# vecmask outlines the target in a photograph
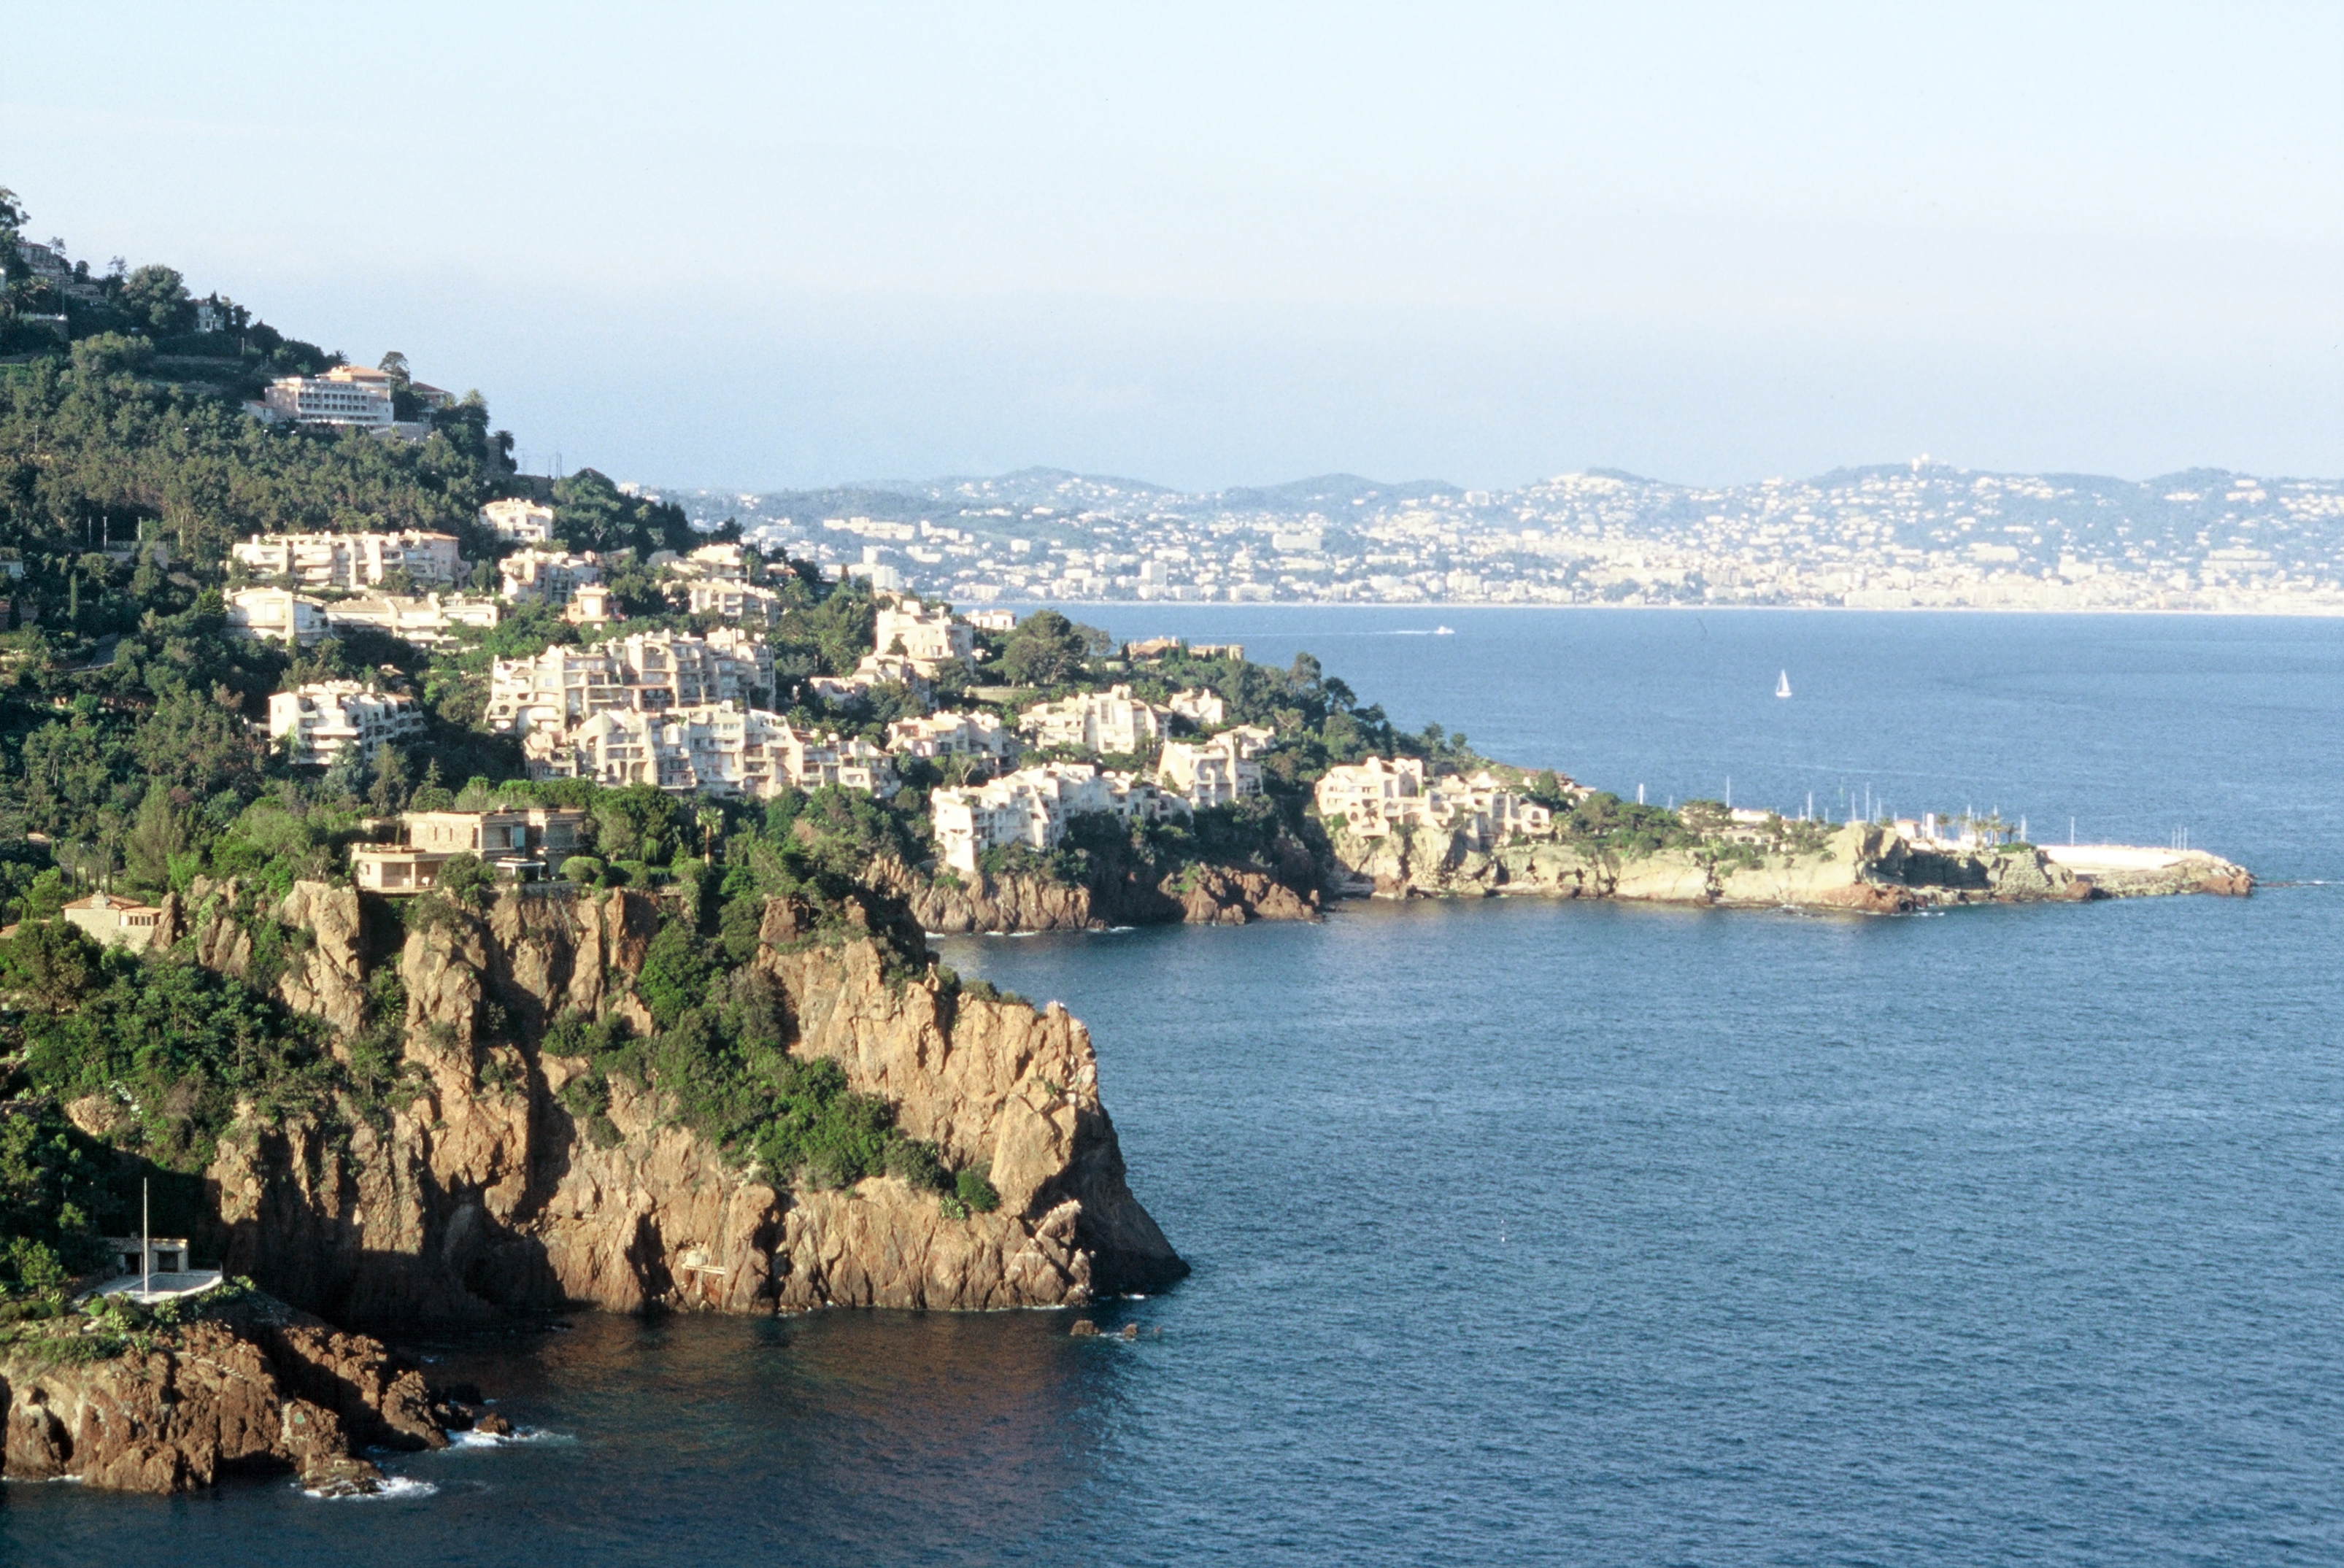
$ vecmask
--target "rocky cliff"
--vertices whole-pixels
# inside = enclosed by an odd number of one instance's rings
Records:
[[[873,885],[904,899],[924,931],[940,934],[1033,932],[1166,924],[1243,925],[1257,920],[1308,920],[1318,917],[1320,895],[1307,858],[1295,875],[1269,873],[1248,866],[1191,865],[1152,880],[1120,870],[1074,885],[1030,875],[979,874],[972,880],[932,880],[893,860],[880,860],[871,869]]]
[[[773,900],[751,968],[770,977],[786,1018],[789,1052],[836,1060],[853,1088],[890,1100],[904,1133],[935,1143],[950,1166],[988,1168],[998,1209],[952,1219],[934,1193],[879,1176],[840,1191],[803,1191],[725,1154],[682,1123],[657,1087],[611,1079],[599,1138],[563,1103],[562,1090],[589,1063],[542,1049],[548,1026],[562,1017],[652,1021],[633,986],[663,914],[652,897],[631,890],[588,897],[506,893],[484,911],[419,922],[395,945],[369,945],[380,924],[354,890],[303,884],[271,913],[308,934],[288,949],[272,984],[279,997],[351,1033],[366,1026],[388,967],[404,997],[403,1077],[387,1109],[237,1123],[212,1168],[227,1267],[337,1322],[400,1326],[486,1322],[506,1310],[580,1304],[629,1311],[657,1304],[753,1312],[829,1304],[947,1309],[1077,1304],[1098,1293],[1158,1288],[1187,1270],[1128,1189],[1086,1031],[1063,1010],[965,996],[884,921],[857,906],[847,940],[814,941],[803,909]],[[204,898],[210,913],[168,910],[166,939],[185,936],[204,961],[232,967],[257,945],[231,899]]]
[[[109,1354],[76,1354],[100,1325],[69,1318],[60,1338],[0,1344],[0,1407],[6,1420],[0,1472],[12,1480],[72,1479],[111,1490],[169,1493],[194,1490],[235,1472],[290,1471],[310,1490],[339,1494],[376,1490],[381,1473],[358,1452],[370,1447],[417,1450],[446,1445],[446,1423],[469,1424],[472,1412],[432,1394],[419,1371],[370,1339],[340,1332],[271,1300],[245,1294],[189,1321],[132,1333]]]
[[[1719,847],[1673,848],[1632,856],[1571,842],[1523,840],[1494,847],[1478,845],[1460,834],[1420,824],[1367,838],[1339,832],[1333,837],[1334,886],[1345,894],[1389,897],[1513,895],[1749,906],[1804,906],[1888,914],[1942,905],[2056,901],[2195,892],[2243,895],[2252,890],[2252,876],[2242,868],[2206,855],[2154,874],[2104,877],[2071,869],[2031,846],[1977,853],[1929,851],[1875,824],[1841,827],[1818,851],[1721,853]]]

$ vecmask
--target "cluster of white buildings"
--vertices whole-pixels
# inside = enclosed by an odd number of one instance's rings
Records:
[[[763,800],[793,788],[807,791],[831,785],[886,797],[898,787],[893,762],[885,752],[859,738],[801,729],[772,712],[730,704],[696,704],[662,711],[607,709],[564,731],[534,731],[523,744],[532,777],[582,778],[611,788],[646,784],[670,792]]]
[[[290,761],[303,765],[328,765],[354,752],[361,761],[370,761],[381,745],[400,744],[425,732],[425,718],[415,698],[406,693],[382,692],[356,681],[339,680],[308,683],[270,696],[268,724],[270,739],[287,745]]]
[[[1061,843],[1072,817],[1101,812],[1125,821],[1150,822],[1237,803],[1263,792],[1262,756],[1274,736],[1259,726],[1237,726],[1192,741],[1165,740],[1175,713],[1200,725],[1220,723],[1227,713],[1221,698],[1207,691],[1181,691],[1166,708],[1137,699],[1128,686],[1116,685],[1105,693],[1083,693],[1030,707],[1018,718],[1018,731],[1036,747],[1065,747],[1109,755],[1137,754],[1153,745],[1159,749],[1152,779],[1079,763],[1053,763],[1019,770],[981,784],[935,791],[930,799],[934,833],[945,865],[973,875],[986,851],[1013,845],[1045,852]]]
[[[541,602],[556,607],[567,606],[580,589],[602,582],[601,562],[594,553],[576,554],[559,550],[528,546],[505,556],[499,564],[501,598],[517,604]]]
[[[608,710],[658,712],[675,707],[729,703],[747,704],[771,690],[773,680],[773,652],[762,637],[736,629],[720,628],[701,635],[658,630],[607,639],[589,649],[555,643],[534,657],[493,660],[486,719],[492,731],[507,733],[564,729]]]
[[[996,764],[1013,759],[1018,748],[1015,734],[993,714],[952,713],[902,719],[888,725],[889,750],[893,754],[935,761],[961,757],[983,758]]]
[[[540,779],[579,778],[612,787],[645,784],[677,793],[766,800],[786,789],[834,785],[887,796],[898,784],[888,753],[864,740],[801,728],[760,705],[773,684],[773,651],[762,637],[737,628],[720,628],[700,635],[659,630],[608,640],[589,650],[555,644],[532,659],[499,659],[492,663],[487,722],[498,733],[520,734],[530,776]]]
[[[1136,698],[1128,685],[1116,684],[1105,693],[1084,693],[1027,708],[1018,719],[1019,729],[1037,747],[1065,746],[1109,754],[1132,754],[1163,737],[1167,710]]]
[[[306,645],[358,626],[378,630],[426,648],[436,645],[458,627],[493,628],[503,621],[507,609],[500,601],[481,595],[429,593],[414,596],[379,594],[322,601],[280,588],[247,588],[229,591],[225,598],[226,619],[230,635]]]
[[[925,703],[933,683],[949,665],[973,666],[975,653],[973,627],[939,607],[925,606],[916,600],[898,600],[882,605],[877,612],[874,633],[874,652],[864,657],[848,676],[815,676],[807,684],[815,694],[828,701],[850,700],[883,684],[902,684]]]
[[[1422,759],[1371,757],[1361,763],[1331,767],[1316,786],[1315,800],[1322,818],[1340,818],[1345,831],[1359,837],[1382,837],[1395,829],[1426,825],[1461,833],[1475,847],[1485,847],[1519,836],[1545,835],[1552,829],[1551,811],[1501,784],[1486,770],[1469,778],[1454,775],[1429,776]]]
[[[254,536],[232,548],[233,559],[257,578],[290,578],[295,586],[357,592],[380,586],[395,572],[403,572],[418,586],[454,587],[467,571],[456,535],[427,531],[401,531],[393,532],[311,533]]]
[[[1127,773],[1103,772],[1092,764],[1053,763],[1015,772],[977,786],[935,791],[929,802],[933,829],[944,863],[961,873],[975,876],[987,850],[1016,844],[1043,854],[1061,844],[1074,816],[1102,813],[1124,821],[1158,822],[1186,812],[1186,804]]]

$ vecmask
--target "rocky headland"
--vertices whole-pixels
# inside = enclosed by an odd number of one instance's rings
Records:
[[[378,974],[392,967],[405,999],[403,1087],[385,1118],[247,1118],[229,1130],[207,1175],[217,1195],[217,1254],[289,1301],[344,1323],[400,1328],[488,1323],[511,1309],[683,1307],[755,1312],[832,1305],[962,1309],[1083,1304],[1096,1294],[1158,1288],[1187,1270],[1128,1188],[1086,1030],[1062,1009],[972,993],[927,959],[917,932],[859,906],[845,940],[814,938],[808,909],[771,899],[751,969],[773,982],[793,1055],[835,1061],[854,1088],[893,1105],[897,1126],[957,1167],[984,1168],[1000,1201],[993,1212],[949,1216],[935,1194],[883,1175],[835,1190],[809,1190],[723,1152],[680,1120],[662,1087],[612,1077],[595,1117],[581,1116],[562,1093],[590,1065],[542,1047],[548,1026],[560,1017],[652,1023],[634,984],[662,916],[657,899],[628,889],[591,897],[502,893],[483,911],[407,933],[394,949],[376,946],[360,894],[347,887],[299,885],[273,914],[310,938],[275,982],[280,998],[349,1033],[363,1026]],[[203,960],[233,969],[252,944],[228,897],[205,916],[167,909]]]
[[[1330,837],[1329,886],[1343,895],[1390,898],[1521,895],[1749,907],[1795,906],[1881,914],[1968,904],[2065,902],[2198,893],[2246,895],[2254,881],[2247,869],[2202,852],[2067,852],[2019,844],[1961,849],[1922,845],[1883,824],[1843,825],[1810,846],[1735,842],[1625,853],[1586,843],[1530,838],[1492,845],[1456,830],[1423,824],[1399,824],[1371,837],[1336,831]]]

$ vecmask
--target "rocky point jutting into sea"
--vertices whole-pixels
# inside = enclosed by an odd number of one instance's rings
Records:
[[[790,1053],[837,1062],[854,1088],[889,1101],[904,1131],[935,1145],[954,1167],[982,1166],[1001,1199],[995,1212],[946,1219],[934,1196],[882,1175],[841,1190],[789,1192],[775,1175],[729,1158],[675,1118],[657,1091],[612,1079],[599,1136],[561,1096],[587,1063],[540,1049],[547,1024],[562,1015],[651,1020],[631,986],[659,922],[655,900],[628,889],[596,896],[505,893],[478,915],[409,933],[395,952],[372,948],[357,891],[304,884],[275,913],[315,940],[278,981],[281,996],[347,1030],[359,1025],[372,976],[394,964],[404,987],[412,1092],[381,1127],[238,1124],[208,1174],[218,1193],[219,1254],[292,1302],[356,1325],[477,1325],[508,1309],[695,1307],[756,1312],[836,1305],[959,1309],[1080,1304],[1096,1293],[1158,1288],[1187,1270],[1128,1189],[1086,1030],[1063,1010],[970,993],[926,960],[916,932],[858,909],[860,934],[839,943],[811,938],[808,910],[783,898],[769,901],[753,972],[771,979],[788,1023]],[[192,925],[205,960],[232,970],[248,949],[248,932],[231,918],[171,910],[169,919]]]
[[[1128,1189],[1086,1030],[1064,1011],[964,987],[927,959],[915,927],[859,905],[843,939],[812,936],[813,910],[783,897],[768,901],[753,965],[786,1017],[789,1052],[838,1063],[853,1088],[886,1101],[904,1132],[933,1145],[952,1167],[984,1170],[999,1204],[988,1213],[958,1209],[891,1175],[813,1191],[723,1153],[676,1118],[670,1096],[616,1077],[591,1117],[574,1110],[562,1093],[589,1064],[541,1048],[552,1018],[650,1018],[633,987],[661,915],[649,895],[504,893],[480,909],[405,933],[352,888],[305,883],[260,913],[235,885],[199,885],[165,905],[162,940],[187,938],[199,963],[232,976],[251,973],[256,943],[300,934],[273,987],[279,1000],[324,1019],[344,1042],[366,1024],[375,981],[395,973],[406,999],[406,1073],[386,1115],[349,1104],[288,1117],[245,1106],[205,1175],[217,1219],[195,1245],[281,1299],[260,1312],[194,1307],[190,1321],[148,1325],[109,1359],[58,1352],[56,1340],[14,1345],[1,1360],[10,1477],[67,1476],[126,1490],[184,1491],[231,1468],[288,1467],[318,1487],[372,1485],[354,1444],[437,1445],[466,1415],[375,1341],[338,1334],[307,1313],[388,1330],[489,1325],[518,1310],[577,1307],[773,1312],[834,1305],[958,1309],[1080,1305],[1099,1295],[1158,1289],[1187,1270]],[[124,1108],[97,1095],[66,1108],[85,1132],[110,1131]]]

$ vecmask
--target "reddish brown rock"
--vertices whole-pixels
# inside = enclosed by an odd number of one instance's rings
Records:
[[[445,1443],[444,1434],[429,1421],[419,1373],[394,1362],[381,1345],[299,1319],[269,1303],[227,1318],[149,1331],[151,1347],[91,1361],[45,1354],[39,1340],[0,1348],[0,1401],[5,1408],[5,1448],[0,1454],[0,1474],[18,1481],[70,1477],[105,1489],[167,1493],[208,1487],[228,1470],[288,1470],[310,1488],[341,1492],[372,1490],[381,1473],[353,1452],[354,1441],[416,1447]],[[426,1413],[420,1425],[414,1419],[419,1400]]]

